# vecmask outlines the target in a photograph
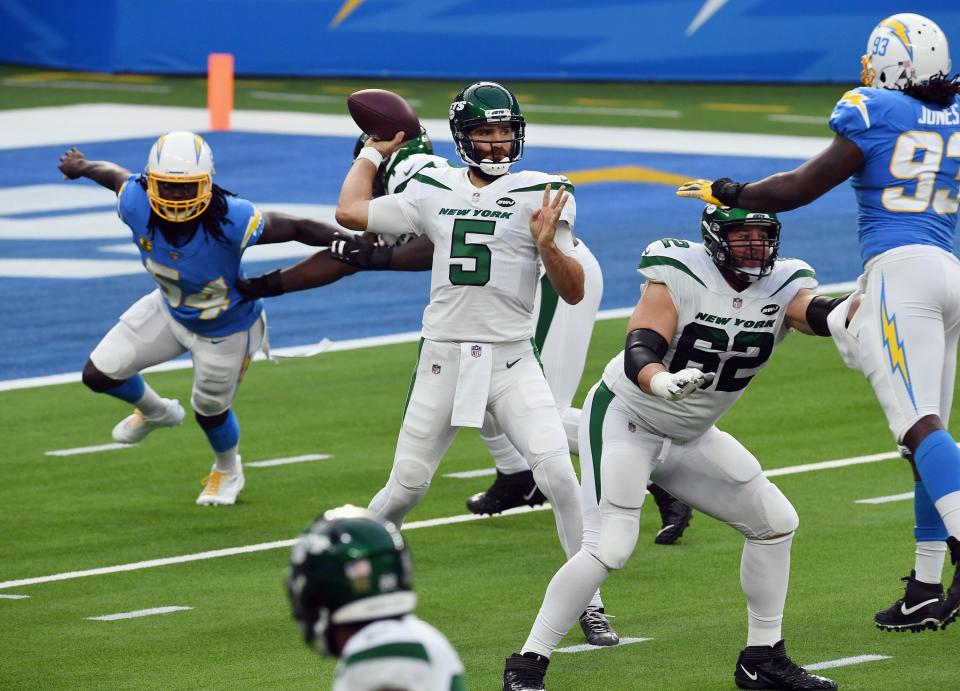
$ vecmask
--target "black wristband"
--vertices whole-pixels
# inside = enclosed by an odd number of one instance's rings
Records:
[[[827,322],[827,318],[830,312],[849,296],[849,294],[843,296],[834,298],[822,295],[818,295],[813,298],[808,305],[805,316],[807,322],[814,334],[827,337],[831,336]]]
[[[254,300],[266,297],[272,297],[284,294],[283,283],[280,270],[275,270],[250,279],[244,279],[237,281],[236,286],[237,291],[247,300]]]
[[[628,379],[638,386],[638,375],[645,366],[651,363],[661,363],[668,349],[669,345],[662,335],[652,329],[640,328],[629,332],[626,339],[624,354],[624,371]]]
[[[730,207],[738,207],[740,194],[747,183],[738,183],[729,178],[720,178],[712,183],[711,188],[712,195],[725,206]]]

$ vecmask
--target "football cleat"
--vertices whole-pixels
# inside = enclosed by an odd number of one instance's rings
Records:
[[[613,646],[619,644],[619,636],[608,621],[603,608],[589,606],[579,617],[580,626],[588,643],[595,646]]]
[[[655,538],[655,544],[668,545],[675,544],[680,538],[692,519],[692,508],[674,497],[657,485],[652,484],[647,488],[653,496],[661,516],[662,526]]]
[[[889,607],[876,613],[874,620],[877,627],[882,630],[900,632],[908,630],[915,633],[927,629],[937,629],[943,614],[944,592],[941,583],[929,584],[916,580],[913,569],[910,575],[901,579],[906,583],[904,596]]]
[[[514,653],[506,661],[503,678],[503,691],[545,691],[544,679],[550,659],[530,652],[523,655]]]
[[[211,471],[201,482],[205,487],[196,500],[196,504],[201,506],[218,505],[233,505],[236,501],[238,495],[243,488],[245,483],[242,467],[238,456],[236,472],[226,472],[217,470],[216,465],[212,467]]]
[[[162,427],[181,426],[185,415],[184,410],[177,400],[171,399],[163,399],[166,407],[162,414],[156,417],[146,418],[139,409],[135,409],[133,413],[122,420],[112,429],[112,437],[115,442],[126,444],[135,444],[141,441],[153,430]]]
[[[484,492],[478,493],[470,497],[466,503],[468,510],[475,514],[497,514],[511,508],[522,506],[536,506],[544,503],[547,499],[538,488],[530,470],[512,474],[503,474],[498,470],[493,484]]]
[[[794,663],[786,654],[784,641],[780,640],[775,646],[749,646],[740,652],[734,677],[737,687],[744,689],[762,689],[792,691],[827,689],[838,689],[836,682],[824,677],[810,673]]]
[[[947,591],[946,597],[943,603],[939,623],[940,629],[944,629],[955,621],[960,611],[960,541],[951,536],[946,540],[951,553],[951,561],[956,567],[954,577]]]

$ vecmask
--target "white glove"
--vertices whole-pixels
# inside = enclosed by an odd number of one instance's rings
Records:
[[[696,368],[687,368],[674,373],[663,371],[659,372],[652,377],[649,384],[651,393],[666,400],[673,401],[680,401],[687,397],[702,385],[712,382],[716,374],[711,372],[706,373]]]

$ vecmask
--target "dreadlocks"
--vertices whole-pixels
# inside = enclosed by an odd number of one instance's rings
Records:
[[[952,105],[956,97],[960,92],[960,72],[950,77],[941,73],[932,77],[923,84],[910,84],[902,90],[908,95],[924,102],[936,105],[942,108]]]
[[[151,209],[147,227],[152,240],[157,229],[170,244],[179,247],[189,242],[198,228],[202,226],[205,234],[217,241],[225,243],[229,242],[224,233],[222,227],[223,223],[233,224],[227,217],[228,206],[226,197],[237,195],[213,182],[211,201],[207,208],[198,218],[184,222],[173,222],[159,216]],[[146,177],[141,175],[137,182],[146,190]]]

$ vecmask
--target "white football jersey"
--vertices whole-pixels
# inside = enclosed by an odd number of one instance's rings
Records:
[[[389,165],[385,173],[385,188],[387,194],[395,194],[403,191],[410,180],[423,169],[454,167],[449,161],[441,156],[418,153],[406,157],[394,164]]]
[[[333,691],[377,691],[384,689],[403,691],[462,691],[466,688],[464,678],[464,667],[453,647],[437,629],[413,615],[407,615],[399,619],[389,619],[372,622],[351,637],[344,648],[338,663],[333,684]]]
[[[665,239],[649,244],[640,261],[638,270],[648,281],[666,284],[678,313],[678,325],[663,361],[670,373],[690,367],[716,373],[715,381],[681,401],[672,402],[644,392],[624,374],[624,351],[610,361],[602,375],[606,386],[657,433],[679,441],[695,438],[711,427],[739,398],[750,381],[766,364],[774,348],[787,334],[786,309],[799,290],[818,286],[815,273],[807,263],[797,259],[778,259],[772,272],[739,292],[729,285],[702,244],[673,239]]]

